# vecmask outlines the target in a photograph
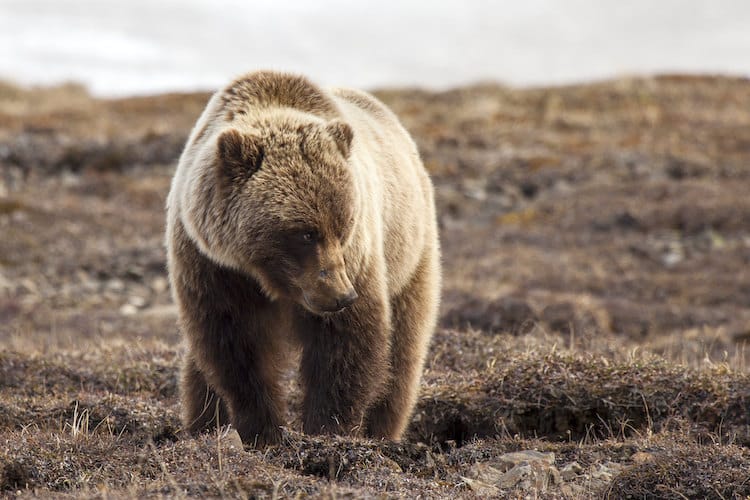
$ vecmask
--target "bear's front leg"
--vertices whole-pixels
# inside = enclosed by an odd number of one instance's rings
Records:
[[[281,327],[279,305],[270,301],[253,280],[233,271],[216,266],[203,257],[190,245],[182,245],[172,264],[174,273],[181,277],[173,283],[179,309],[181,329],[188,342],[188,358],[191,362],[190,371],[181,380],[181,396],[183,400],[183,425],[190,430],[199,430],[204,399],[207,393],[215,392],[226,406],[232,426],[236,428],[244,444],[251,446],[261,446],[278,442],[281,437],[283,402],[279,381],[281,366],[280,354],[283,344],[277,333]]]
[[[251,318],[231,312],[215,312],[206,314],[186,328],[192,331],[189,356],[195,361],[210,387],[216,391],[227,406],[230,422],[236,429],[245,445],[258,447],[276,443],[280,441],[283,409],[281,390],[278,385],[278,360],[272,347],[275,342],[259,331],[263,327]]]
[[[303,402],[303,431],[310,434],[361,434],[364,415],[368,408],[382,393],[390,378],[389,310],[383,297],[376,297],[362,292],[356,303],[346,310],[326,316],[315,316],[308,313],[301,314],[297,328],[303,347],[300,371],[305,392]]]
[[[245,445],[259,447],[278,442],[281,438],[282,412],[281,393],[274,376],[273,355],[266,346],[249,336],[247,331],[230,316],[221,315],[213,320],[207,319],[201,327],[208,335],[216,340],[204,344],[197,352],[195,348],[191,349],[191,357],[199,358],[208,384],[216,390],[228,407],[230,423],[238,432]]]

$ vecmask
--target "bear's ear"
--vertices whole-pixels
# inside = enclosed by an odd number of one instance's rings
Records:
[[[259,142],[258,138],[242,133],[235,129],[231,129],[222,133],[218,140],[218,153],[221,167],[226,174],[233,178],[249,177],[260,168],[264,155],[263,149]]]
[[[344,157],[344,158],[348,158],[353,137],[353,132],[350,126],[344,122],[339,120],[332,120],[326,124],[326,131],[332,136],[336,143],[339,150]]]

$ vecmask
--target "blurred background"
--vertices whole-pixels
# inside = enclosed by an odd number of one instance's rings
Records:
[[[263,67],[301,72],[322,83],[370,88],[388,86],[417,86],[438,89],[489,80],[522,86],[578,82],[632,74],[666,72],[750,75],[750,2],[743,0],[639,0],[624,2],[617,0],[539,0],[509,2],[486,0],[369,0],[353,2],[345,0],[216,0],[133,0],[126,2],[106,0],[1,0],[0,5],[0,77],[26,84],[50,84],[69,80],[84,83],[95,95],[112,96],[215,88],[242,71]]]

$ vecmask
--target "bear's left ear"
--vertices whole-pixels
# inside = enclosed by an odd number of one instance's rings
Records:
[[[350,126],[344,122],[339,120],[332,120],[326,124],[326,130],[334,139],[341,154],[346,158],[349,156],[353,137],[353,132]]]
[[[254,173],[259,169],[264,157],[264,151],[257,138],[243,133],[235,129],[229,129],[221,134],[218,139],[218,151],[221,167],[223,171],[233,178],[242,177],[248,177]]]

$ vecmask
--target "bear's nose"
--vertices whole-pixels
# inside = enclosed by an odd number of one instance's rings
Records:
[[[348,307],[352,304],[358,299],[358,295],[354,289],[352,289],[345,295],[337,299],[337,306],[341,309]]]

